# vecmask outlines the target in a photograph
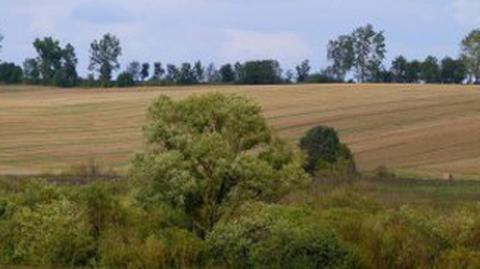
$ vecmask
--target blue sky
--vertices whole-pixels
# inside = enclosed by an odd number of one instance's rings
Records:
[[[274,58],[280,60],[285,69],[292,68],[304,58],[310,59],[315,70],[326,65],[326,45],[329,40],[367,23],[371,23],[379,30],[384,30],[387,38],[388,60],[400,54],[413,58],[423,58],[429,54],[441,57],[446,55],[457,56],[460,39],[469,31],[480,26],[480,0],[361,0],[207,0],[0,0],[0,31],[5,37],[0,59],[20,63],[27,57],[33,57],[35,53],[31,44],[36,37],[53,36],[65,44],[69,42],[75,46],[79,60],[79,72],[85,75],[88,62],[88,51],[90,42],[108,31],[116,35],[121,39],[124,54],[121,58],[122,68],[131,60],[148,61],[158,61],[175,63],[198,60],[221,63],[258,58]]]

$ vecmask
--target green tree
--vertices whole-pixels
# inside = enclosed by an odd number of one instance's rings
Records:
[[[467,75],[467,70],[465,65],[463,61],[461,60],[452,59],[451,57],[445,57],[441,62],[441,82],[449,84],[450,83],[454,83],[458,84],[462,83],[465,79]]]
[[[98,72],[100,81],[104,87],[108,86],[111,79],[112,73],[120,68],[120,64],[117,58],[122,54],[122,50],[120,44],[120,40],[116,36],[109,34],[105,34],[99,41],[95,40],[91,43],[90,48],[90,61],[89,70]]]
[[[338,80],[344,80],[346,75],[351,69],[353,67],[355,58],[353,46],[354,42],[353,38],[349,35],[342,35],[335,40],[331,40],[328,44],[327,55],[327,59],[333,63],[328,69],[330,75]]]
[[[39,70],[41,78],[44,83],[52,83],[56,72],[60,71],[62,67],[62,60],[64,53],[63,49],[62,49],[58,40],[55,40],[51,37],[46,37],[42,39],[35,39],[33,45],[38,55],[37,60],[39,64]]]
[[[183,63],[179,71],[179,74],[177,83],[181,84],[182,85],[189,85],[197,83],[196,76],[196,71],[192,66],[190,63]]]
[[[74,47],[69,43],[68,43],[62,53],[62,65],[60,69],[56,71],[54,78],[55,85],[63,87],[72,87],[76,85],[78,80],[78,75],[76,69],[77,64],[78,60],[76,56]]]
[[[392,63],[390,71],[391,71],[393,78],[393,82],[403,83],[407,82],[407,80],[408,62],[406,58],[402,56],[399,56],[393,60]]]
[[[0,63],[0,83],[7,84],[17,84],[22,82],[23,74],[22,67],[18,66],[13,63],[9,63],[3,62],[4,63]]]
[[[194,66],[195,80],[199,83],[203,82],[205,78],[205,69],[202,64],[201,61],[196,61],[198,62],[195,62]]]
[[[76,67],[78,61],[75,52],[74,48],[71,44],[67,44],[64,49],[61,47],[59,41],[55,40],[51,37],[47,37],[42,39],[36,39],[33,44],[37,52],[38,56],[36,60],[39,74],[44,83],[57,85],[55,86],[68,87],[75,86],[77,82],[78,78]],[[29,62],[31,68],[33,66],[33,62]]]
[[[161,62],[155,62],[154,64],[154,68],[153,79],[158,80],[162,79],[165,73],[165,69],[163,67]]]
[[[300,141],[300,146],[307,154],[307,163],[305,168],[308,172],[313,173],[320,168],[319,166],[326,162],[328,164],[333,164],[343,159],[348,162],[351,162],[351,167],[347,168],[352,170],[353,173],[355,169],[352,155],[347,146],[341,143],[337,133],[333,128],[324,126],[319,126],[309,130]]]
[[[221,67],[219,71],[219,72],[221,76],[221,81],[224,83],[231,83],[235,81],[235,73],[233,68],[231,64],[226,64],[222,66]]]
[[[348,72],[353,68],[355,73],[356,80],[360,82],[373,81],[377,81],[381,79],[383,69],[382,64],[385,57],[386,49],[384,31],[376,32],[371,24],[367,25],[356,29],[350,35],[343,35],[329,42],[327,52],[327,58],[334,63],[330,67],[330,72],[335,75],[335,79],[343,80]]]
[[[36,59],[32,58],[26,58],[23,64],[24,78],[27,82],[32,83],[38,83],[40,79],[40,74],[38,61]]]
[[[466,65],[470,81],[476,83],[480,83],[480,28],[472,31],[462,40],[461,45],[461,56]]]
[[[178,69],[175,65],[171,64],[167,64],[166,69],[167,67],[167,71],[166,80],[167,80],[172,83],[177,83],[179,76],[180,71]]]
[[[221,218],[226,218],[246,201],[253,201],[275,202],[293,188],[306,184],[310,178],[303,172],[301,155],[283,141],[273,136],[261,114],[261,110],[259,106],[240,96],[212,93],[200,96],[194,96],[176,102],[165,96],[159,97],[149,109],[148,114],[149,121],[145,129],[145,134],[151,147],[146,152],[136,155],[132,162],[131,175],[144,184],[139,199],[146,206],[155,206],[159,203],[182,210],[191,220],[192,231],[203,238]]]
[[[146,62],[142,64],[141,74],[141,78],[143,82],[144,81],[149,77],[150,71],[150,64]]]
[[[365,25],[367,26],[357,28],[352,34],[353,42],[354,60],[353,65],[355,70],[357,81],[364,82],[375,79],[375,75],[381,68],[383,60],[384,60],[386,51],[385,38],[383,31],[376,32],[371,24]]]
[[[407,66],[406,75],[406,82],[411,83],[415,83],[419,82],[421,76],[422,68],[422,64],[421,62],[417,60],[413,60],[413,61],[408,62]]]
[[[133,79],[137,82],[140,81],[141,77],[141,73],[142,69],[141,65],[138,61],[134,61],[130,63],[129,64],[127,67],[127,72],[131,74]]]
[[[427,83],[438,83],[440,80],[440,68],[437,57],[432,56],[428,56],[422,64],[421,67],[421,79],[425,81]]]
[[[135,85],[135,81],[133,76],[130,72],[126,71],[121,73],[120,73],[117,78],[116,83],[117,87],[122,87],[120,88],[127,87],[131,87]]]
[[[248,61],[243,64],[244,76],[244,80],[240,83],[249,84],[274,84],[283,82],[282,77],[282,70],[278,61],[274,60],[259,60],[257,61]]]
[[[297,82],[301,83],[305,81],[308,78],[311,67],[310,68],[309,60],[304,60],[301,64],[296,67],[297,77]]]

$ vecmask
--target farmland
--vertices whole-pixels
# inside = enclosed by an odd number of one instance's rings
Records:
[[[0,86],[0,174],[22,174],[57,173],[92,158],[106,166],[111,166],[119,171],[125,171],[130,156],[136,151],[141,150],[143,143],[141,128],[145,121],[145,110],[155,97],[164,94],[177,98],[213,91],[246,95],[260,104],[269,123],[280,136],[294,141],[303,135],[306,130],[317,125],[328,125],[336,128],[345,142],[353,149],[360,171],[371,171],[383,164],[404,176],[429,177],[439,177],[448,172],[459,178],[476,178],[480,173],[480,88],[473,86],[399,85],[368,84],[360,85],[338,84],[288,86],[211,86],[111,89],[62,89],[28,86]]]

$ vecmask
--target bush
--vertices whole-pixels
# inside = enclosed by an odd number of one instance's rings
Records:
[[[129,72],[123,72],[119,74],[117,78],[116,85],[118,87],[130,87],[135,86],[135,81],[132,74]]]
[[[322,126],[318,126],[308,131],[300,141],[300,146],[307,154],[307,163],[305,167],[306,171],[313,173],[320,170],[335,172],[345,173],[347,178],[353,176],[356,172],[355,165],[352,154],[346,145],[340,143],[337,133],[333,128]]]
[[[338,241],[334,233],[320,223],[311,222],[309,211],[279,206],[267,206],[258,204],[252,206],[246,215],[242,211],[242,217],[235,221],[229,223],[217,225],[207,239],[210,254],[213,260],[227,265],[233,268],[356,268],[357,264],[355,257],[351,251]]]
[[[103,238],[100,250],[102,259],[101,264],[107,268],[150,269],[191,268],[202,264],[204,245],[196,236],[185,230],[175,228],[162,230],[157,234],[151,234],[143,239],[132,229],[124,228],[110,230]]]
[[[93,241],[89,234],[89,229],[84,217],[84,212],[79,206],[67,200],[63,199],[51,203],[39,205],[34,209],[24,207],[17,210],[12,218],[12,236],[15,241],[13,255],[13,259],[24,264],[37,265],[63,265],[68,266],[88,264],[93,255]]]

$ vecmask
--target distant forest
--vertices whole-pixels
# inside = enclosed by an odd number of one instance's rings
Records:
[[[228,63],[218,67],[213,63],[205,65],[199,61],[179,65],[167,64],[157,61],[151,63],[134,61],[128,64],[124,70],[120,70],[119,58],[123,50],[121,42],[116,36],[109,33],[91,43],[89,73],[88,77],[79,77],[77,70],[78,59],[73,45],[69,43],[64,46],[57,40],[52,37],[36,38],[33,43],[38,56],[26,59],[21,67],[14,63],[0,62],[0,84],[18,84],[49,85],[61,87],[115,87],[214,84],[277,84],[300,83],[341,83],[345,82],[370,83],[431,83],[454,84],[480,84],[480,29],[471,31],[461,42],[459,57],[446,56],[442,59],[429,55],[424,60],[408,59],[403,56],[396,57],[387,68],[385,64],[386,42],[384,31],[377,31],[371,24],[354,29],[351,33],[339,36],[328,42],[327,51],[328,66],[317,72],[312,72],[309,60],[305,60],[292,70],[283,70],[279,62],[273,59]],[[0,33],[0,50],[3,37]],[[118,76],[112,76],[118,72]]]

